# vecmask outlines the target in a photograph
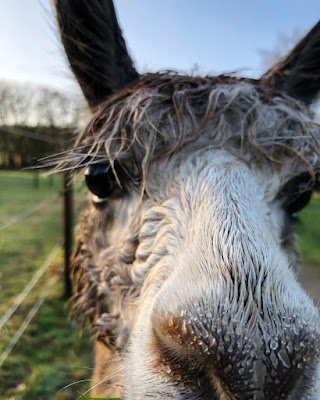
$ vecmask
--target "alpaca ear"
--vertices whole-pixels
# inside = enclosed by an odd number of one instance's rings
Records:
[[[112,0],[53,0],[62,42],[72,70],[77,79],[89,105],[92,109],[128,83],[134,80],[139,76],[135,69],[131,58],[128,53],[116,15]]]
[[[260,78],[260,82],[264,85],[276,88],[285,92],[291,96],[299,99],[308,105],[314,101],[319,93],[320,87],[320,20],[303,39],[302,38],[288,55],[284,57],[273,67]]]

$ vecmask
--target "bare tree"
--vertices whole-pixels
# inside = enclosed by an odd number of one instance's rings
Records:
[[[0,82],[0,165],[10,167],[34,164],[36,158],[61,150],[61,142],[70,138],[70,132],[75,130],[87,115],[85,104],[81,97],[68,93],[63,93],[56,90],[41,87],[5,82]]]
[[[32,127],[37,126],[48,126],[72,128],[80,122],[85,114],[84,109],[84,103],[81,98],[79,100],[75,95],[60,92],[56,90],[35,86],[4,82],[0,82],[0,125],[9,125],[28,126]]]

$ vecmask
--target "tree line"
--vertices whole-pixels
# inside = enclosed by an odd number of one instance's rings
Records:
[[[13,169],[34,166],[39,158],[62,151],[72,138],[73,133],[86,116],[87,112],[83,99],[80,95],[68,94],[55,90],[42,87],[0,81],[0,168],[8,168]]]

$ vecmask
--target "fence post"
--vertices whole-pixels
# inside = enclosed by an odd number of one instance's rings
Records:
[[[65,292],[65,297],[68,298],[72,295],[72,288],[70,276],[71,262],[72,251],[73,243],[73,192],[72,177],[70,172],[67,171],[63,173],[63,187],[64,209],[64,251],[65,265],[64,270]]]

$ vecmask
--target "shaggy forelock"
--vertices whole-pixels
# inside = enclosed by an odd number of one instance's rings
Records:
[[[91,121],[80,135],[74,148],[50,162],[57,164],[56,170],[61,171],[67,169],[74,170],[95,163],[107,162],[112,166],[115,160],[133,164],[135,173],[145,178],[152,161],[169,156],[187,144],[199,140],[218,148],[224,148],[251,162],[265,160],[278,166],[290,158],[302,162],[312,172],[319,154],[319,125],[314,122],[309,112],[303,104],[281,93],[259,85],[259,81],[238,78],[224,75],[215,77],[194,77],[182,76],[172,73],[145,74],[136,82],[128,86],[97,108]]]

